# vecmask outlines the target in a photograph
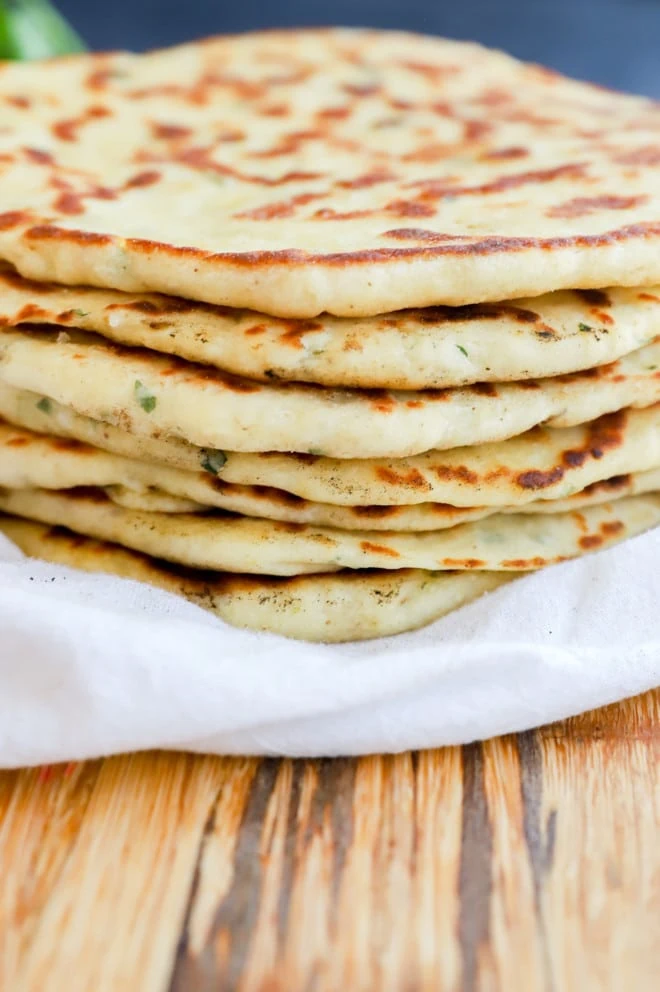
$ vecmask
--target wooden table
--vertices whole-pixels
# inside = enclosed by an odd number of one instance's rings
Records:
[[[420,992],[426,990],[541,992],[656,990],[660,973],[660,692],[529,733],[462,748],[359,760],[292,761],[223,759],[156,753],[0,775],[0,988],[5,992],[204,992],[235,989],[265,992]]]

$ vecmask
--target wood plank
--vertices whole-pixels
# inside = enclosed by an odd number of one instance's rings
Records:
[[[16,992],[138,989],[142,992],[204,992],[221,988],[251,992],[414,990],[557,992],[588,989],[654,989],[660,969],[660,691],[534,732],[461,748],[358,760],[292,761],[211,758],[156,753],[0,775],[0,987]]]

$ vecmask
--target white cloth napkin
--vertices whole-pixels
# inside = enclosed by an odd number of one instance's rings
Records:
[[[532,727],[634,694],[660,684],[660,574],[660,529],[610,550],[540,572],[506,586],[419,632],[365,643],[334,646],[312,645],[236,630],[184,600],[130,581],[88,574],[26,559],[0,537],[0,765],[7,767],[75,759],[154,747],[225,753],[274,754],[302,756],[357,754],[459,743]]]

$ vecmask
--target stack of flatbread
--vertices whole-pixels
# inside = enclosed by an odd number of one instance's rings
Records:
[[[30,555],[150,581],[190,597],[235,624],[312,640],[367,638],[415,628],[524,572],[603,548],[660,522],[660,162],[660,108],[650,101],[606,92],[473,45],[387,32],[314,29],[223,38],[140,56],[114,53],[4,66],[0,75],[0,528]]]

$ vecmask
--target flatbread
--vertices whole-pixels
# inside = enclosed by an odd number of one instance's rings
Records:
[[[660,111],[654,102],[603,91],[475,45],[407,34],[341,29],[310,29],[220,38],[145,55],[103,54],[4,66],[0,78],[3,109],[0,254],[30,278],[138,291],[151,290],[287,316],[311,317],[325,311],[343,315],[376,314],[411,306],[452,305],[530,296],[557,289],[647,284],[660,281],[658,137]]]
[[[536,299],[453,308],[440,307],[403,311],[365,319],[345,319],[322,314],[317,320],[291,320],[153,294],[132,294],[82,287],[71,288],[26,280],[12,270],[0,268],[0,324],[43,323],[98,332],[115,343],[143,347],[261,381],[300,381],[332,386],[410,390],[553,376],[605,364],[646,345],[660,333],[660,286],[653,290],[615,289],[552,293]]]
[[[660,491],[660,468],[647,471],[616,476],[593,484],[563,499],[547,500],[539,499],[521,506],[499,507],[456,507],[443,503],[425,503],[408,506],[345,507],[307,501],[267,487],[234,486],[228,483],[219,493],[212,506],[173,496],[156,488],[134,489],[118,485],[101,487],[113,502],[129,509],[160,513],[204,513],[218,507],[240,514],[293,523],[304,523],[349,530],[368,526],[370,530],[424,531],[441,530],[497,513],[538,514],[561,513],[611,501],[622,497]]]
[[[14,388],[2,382],[0,377],[0,418],[14,425],[27,428],[42,434],[52,434],[58,437],[74,439],[126,457],[163,464],[184,470],[197,472],[204,464],[219,464],[219,460],[209,461],[216,453],[173,439],[160,439],[132,434],[119,428],[78,414],[69,408],[39,394]]]
[[[55,528],[0,515],[0,530],[29,556],[92,572],[102,572],[155,585],[189,600],[235,626],[260,631],[269,631],[295,639],[320,642],[338,642],[371,639],[417,629],[464,605],[514,578],[510,573],[476,572],[428,572],[416,570],[354,572],[286,578],[197,572],[157,560],[112,544],[98,542],[59,527]]]
[[[218,511],[208,516],[136,512],[117,506],[99,490],[76,490],[62,491],[1,489],[0,510],[51,525],[61,525],[100,540],[110,541],[156,557],[197,568],[271,575],[294,575],[364,568],[446,570],[524,571],[533,570],[596,550],[644,531],[660,523],[660,494],[630,497],[569,513],[540,516],[500,514],[438,532],[344,531],[237,516]]]
[[[182,497],[176,497],[158,488],[134,489],[121,485],[102,486],[105,493],[111,500],[119,505],[127,508],[150,512],[167,513],[194,513],[205,512],[211,507]]]
[[[521,436],[496,444],[461,448],[398,460],[336,460],[308,455],[226,453],[159,439],[147,439],[81,416],[40,395],[0,386],[0,415],[13,424],[43,434],[52,433],[56,438],[26,436],[14,443],[15,431],[2,434],[11,456],[4,461],[6,484],[43,484],[40,458],[64,464],[64,451],[72,473],[66,478],[99,485],[124,484],[136,488],[155,487],[202,504],[228,495],[229,486],[267,487],[313,502],[348,507],[408,506],[433,502],[462,507],[524,505],[532,500],[565,498],[596,482],[627,473],[646,471],[659,465],[659,407],[623,410],[575,428],[537,428]],[[102,466],[98,473],[81,479],[79,464],[82,459],[89,470],[90,454],[57,442],[57,437],[76,440],[123,457],[103,460],[97,452],[94,463]],[[61,488],[65,480],[51,475],[51,482]],[[278,503],[297,503],[283,496]],[[167,468],[179,470],[171,476]]]
[[[127,508],[168,513],[190,513],[212,508],[285,522],[311,524],[350,530],[438,530],[501,512],[529,511],[555,512],[608,501],[621,496],[660,489],[660,408],[641,411],[628,411],[602,419],[585,432],[575,428],[554,432],[574,447],[547,444],[549,452],[544,451],[543,436],[501,443],[490,458],[480,456],[479,450],[466,449],[463,473],[447,473],[446,497],[468,500],[471,491],[475,502],[457,506],[441,501],[413,504],[348,506],[307,500],[279,488],[229,483],[207,471],[191,473],[163,465],[129,459],[68,439],[47,436],[0,423],[0,486],[15,489],[27,488],[68,489],[80,487],[103,487],[113,501]],[[545,499],[542,486],[520,485],[521,470],[533,457],[546,473],[551,496],[560,482],[547,467],[549,455],[567,468],[562,490],[575,493],[558,499]],[[488,505],[479,504],[491,474],[500,489],[490,494]],[[482,473],[470,484],[470,472],[478,468]],[[588,490],[579,490],[580,479],[587,480]],[[508,492],[512,505],[501,502]],[[577,475],[570,477],[571,462]],[[512,450],[507,464],[507,447]]]
[[[559,427],[583,423],[628,405],[645,406],[660,401],[660,340],[605,366],[565,376],[500,385],[482,384],[455,389],[406,392],[335,390],[304,384],[263,384],[230,376],[215,369],[106,342],[103,338],[81,332],[64,333],[32,327],[19,329],[0,329],[0,380],[8,385],[40,393],[85,415],[142,435],[177,438],[197,445],[241,452],[296,452],[340,458],[404,457],[428,451],[497,441],[518,435],[543,421]]]

